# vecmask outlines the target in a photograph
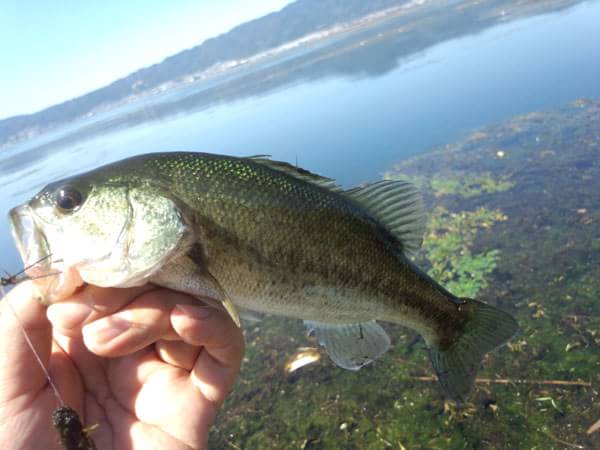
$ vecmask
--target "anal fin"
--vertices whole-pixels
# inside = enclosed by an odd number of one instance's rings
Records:
[[[390,340],[384,329],[375,321],[351,324],[332,324],[313,321],[305,321],[306,328],[315,334],[319,342],[325,349],[336,365],[349,370],[357,370],[370,363],[388,350],[390,346]]]

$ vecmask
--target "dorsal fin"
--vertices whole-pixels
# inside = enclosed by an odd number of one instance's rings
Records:
[[[342,192],[342,188],[332,179],[313,173],[309,171],[285,162],[271,160],[268,155],[258,155],[246,157],[254,162],[267,166],[270,168],[287,174],[296,178],[336,192]]]
[[[348,190],[343,193],[351,198],[364,208],[400,241],[403,254],[410,255],[420,248],[425,230],[425,219],[423,203],[419,191],[413,184],[406,181],[394,180],[385,180]]]

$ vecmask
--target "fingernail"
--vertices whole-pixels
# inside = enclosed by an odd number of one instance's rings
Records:
[[[102,319],[101,319],[83,327],[83,332],[84,339],[86,343],[91,342],[102,344],[106,343],[120,335],[126,331],[131,329],[132,325],[130,321],[120,317],[114,316]]]
[[[204,319],[208,318],[211,314],[211,308],[207,306],[198,306],[186,304],[179,304],[175,307],[187,316],[198,319]]]
[[[56,327],[65,330],[71,330],[79,327],[89,316],[92,310],[89,305],[76,302],[66,302],[62,303],[56,303],[49,306],[47,310],[47,316],[50,321]]]

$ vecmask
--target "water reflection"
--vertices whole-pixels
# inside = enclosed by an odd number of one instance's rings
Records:
[[[354,78],[377,77],[392,71],[429,48],[444,41],[478,33],[499,23],[540,13],[558,11],[575,4],[578,0],[566,0],[555,2],[549,7],[545,4],[537,6],[526,3],[511,3],[507,5],[505,1],[497,0],[489,2],[457,2],[452,6],[419,8],[409,14],[404,13],[369,28],[356,30],[290,53],[281,59],[263,61],[254,66],[241,68],[216,80],[182,87],[157,98],[144,98],[84,120],[81,126],[71,132],[58,132],[58,137],[47,139],[43,143],[32,146],[21,161],[46,157],[52,149],[66,146],[78,141],[119,129],[162,120],[177,115],[184,114],[247,98],[258,97],[301,83],[334,77],[349,77]],[[0,172],[9,170],[5,166]]]

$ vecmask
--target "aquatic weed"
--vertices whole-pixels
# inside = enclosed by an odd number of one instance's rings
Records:
[[[493,249],[473,254],[473,245],[479,229],[489,228],[499,221],[507,220],[500,210],[491,210],[480,208],[474,211],[465,211],[458,213],[453,213],[443,207],[437,207],[430,218],[423,245],[423,252],[431,266],[427,273],[457,296],[474,298],[488,284],[486,278],[496,267],[500,254],[499,250]]]
[[[443,176],[435,175],[431,177],[419,176],[411,176],[404,174],[398,169],[384,173],[384,179],[402,179],[410,181],[422,190],[430,191],[434,195],[438,197],[450,195],[454,195],[466,198],[474,197],[483,194],[490,194],[507,191],[514,186],[514,182],[506,175],[498,177],[494,177],[488,172],[473,174],[458,172],[447,174]]]

